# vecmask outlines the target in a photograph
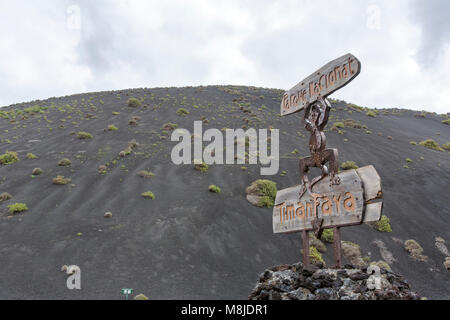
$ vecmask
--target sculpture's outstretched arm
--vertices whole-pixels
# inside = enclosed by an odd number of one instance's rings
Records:
[[[329,115],[331,107],[330,103],[329,102],[326,98],[320,97],[318,99],[318,105],[321,110],[321,114],[319,118],[318,125],[320,131],[323,131],[328,122]]]

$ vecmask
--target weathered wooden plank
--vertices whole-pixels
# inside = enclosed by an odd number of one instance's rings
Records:
[[[328,228],[338,226],[346,226],[378,221],[380,220],[382,212],[382,201],[371,202],[381,197],[381,184],[379,176],[373,166],[369,166],[356,170],[349,170],[342,172],[338,175],[342,182],[338,185],[330,185],[328,177],[313,186],[312,192],[321,196],[314,198],[307,191],[299,199],[300,185],[295,186],[278,191],[277,194],[273,211],[273,229],[274,233],[283,233],[300,231],[305,230],[309,231],[314,229],[313,222],[317,216],[323,219],[322,228]],[[369,203],[366,199],[370,199]]]
[[[342,172],[338,175],[341,180],[341,184],[337,185],[331,186],[328,179],[326,178],[314,185],[312,189],[312,192],[322,194],[322,193],[343,192],[349,188],[353,188],[362,189],[362,184],[361,179],[354,169],[350,169]],[[276,196],[275,203],[276,205],[289,200],[293,199],[297,200],[300,189],[300,184],[295,186],[291,187],[278,191]],[[305,192],[304,196],[308,194]]]
[[[362,220],[364,204],[364,200],[362,184],[359,176],[355,170],[349,170],[338,174],[341,179],[341,184],[331,186],[328,177],[318,183],[313,187],[312,191],[321,197],[314,198],[306,191],[299,200],[300,185],[278,191],[273,212],[273,227],[274,233],[280,233],[314,229],[312,224],[316,217],[323,218],[323,228],[328,227],[346,225],[360,224]]]
[[[307,103],[310,103],[316,100],[319,95],[325,97],[331,94],[337,90],[343,87],[353,80],[361,71],[361,63],[356,57],[349,53],[328,63],[324,66],[306,78],[284,94],[281,106],[281,114],[282,116],[303,110]]]
[[[366,202],[372,200],[382,197],[381,180],[374,166],[370,165],[355,170],[360,177],[363,184],[364,192],[364,197]]]
[[[382,215],[382,202],[378,202],[374,203],[366,204],[364,213],[363,222],[364,223],[376,222],[380,220]]]

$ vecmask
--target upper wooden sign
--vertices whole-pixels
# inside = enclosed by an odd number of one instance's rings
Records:
[[[285,93],[281,105],[281,114],[282,116],[303,110],[307,104],[315,101],[319,96],[325,97],[331,94],[337,90],[343,87],[353,80],[361,71],[361,63],[356,57],[349,53],[341,57],[330,62],[308,77],[299,83],[294,87]]]
[[[273,233],[285,233],[314,230],[313,221],[318,217],[323,219],[323,228],[339,227],[379,221],[382,213],[382,204],[381,199],[382,195],[380,178],[374,167],[370,165],[356,170],[348,170],[339,174],[341,181],[340,185],[330,185],[329,179],[325,178],[313,186],[312,190],[315,196],[311,196],[307,191],[299,200],[300,185],[278,191],[276,197],[273,213]]]

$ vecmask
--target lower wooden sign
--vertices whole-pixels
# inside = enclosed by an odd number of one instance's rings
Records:
[[[344,171],[338,175],[342,182],[338,185],[331,185],[327,177],[313,186],[311,195],[306,191],[300,198],[299,194],[301,186],[299,185],[278,191],[273,212],[273,233],[286,233],[304,231],[310,231],[314,229],[313,222],[318,218],[323,220],[322,229],[328,228],[355,225],[379,221],[382,213],[382,194],[380,178],[374,167],[370,165],[362,168]]]

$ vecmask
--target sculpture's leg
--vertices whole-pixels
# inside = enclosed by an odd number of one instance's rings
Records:
[[[317,207],[319,204],[318,198],[323,198],[323,195],[312,193],[309,194],[313,197],[313,210],[315,218],[312,223],[314,233],[319,240],[321,236],[323,231],[322,227],[324,220],[320,214],[319,216],[319,210],[318,212]]]
[[[324,165],[319,165],[318,168],[321,169],[322,173],[321,176],[316,177],[312,180],[310,184],[312,189],[313,186],[318,182],[327,176],[328,176],[328,168]]]
[[[311,194],[311,187],[307,174],[307,172],[309,168],[312,164],[312,159],[311,157],[307,157],[299,160],[299,166],[300,178],[301,184],[301,188],[299,194],[299,199],[303,195],[306,190],[308,190]]]
[[[338,150],[336,149],[326,149],[324,152],[324,158],[329,161],[330,167],[330,176],[331,184],[334,185],[339,185],[340,183],[340,178],[337,176],[339,168],[338,155]]]

